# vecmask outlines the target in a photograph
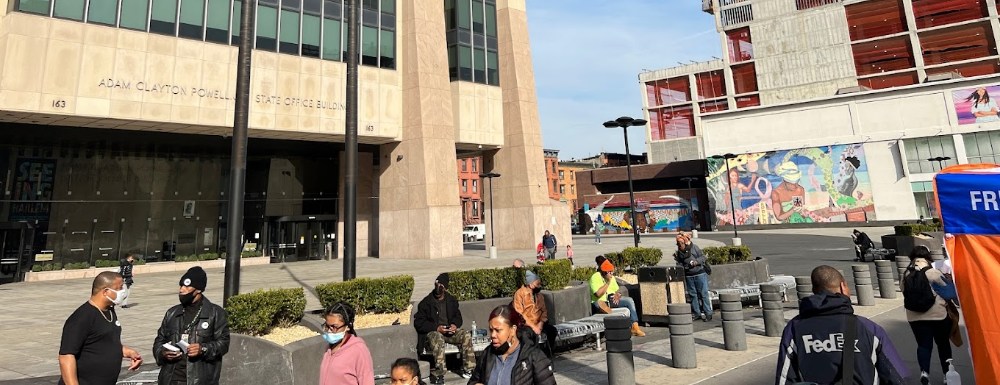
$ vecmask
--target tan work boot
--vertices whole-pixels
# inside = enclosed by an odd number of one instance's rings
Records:
[[[637,322],[633,322],[631,329],[631,334],[634,336],[641,337],[645,337],[646,335],[640,328]]]

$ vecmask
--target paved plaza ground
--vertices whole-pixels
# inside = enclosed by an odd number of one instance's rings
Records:
[[[58,374],[57,354],[62,325],[66,317],[88,298],[91,279],[1,285],[0,293],[8,311],[0,313],[0,330],[6,338],[0,346],[0,385],[55,384]],[[696,323],[699,369],[682,370],[670,368],[669,333],[665,327],[647,327],[648,337],[634,339],[637,384],[773,384],[778,338],[764,337],[760,311],[747,309],[748,351],[729,352],[722,349],[721,322]],[[755,255],[768,258],[772,274],[805,275],[816,265],[827,264],[849,271],[853,256],[848,229],[818,229],[814,230],[773,230],[740,232],[743,242],[752,248]],[[152,369],[151,344],[164,311],[175,303],[179,273],[157,273],[137,276],[130,302],[135,306],[117,312],[123,321],[123,343],[136,347],[149,363],[142,370]],[[506,266],[516,257],[532,261],[534,250],[501,251],[497,259],[489,259],[482,243],[466,244],[465,257],[436,260],[384,260],[365,258],[358,260],[358,277],[373,277],[401,274],[412,274],[416,281],[413,299],[417,300],[430,290],[434,277],[444,271]],[[341,280],[341,260],[251,266],[242,269],[241,292],[278,287],[307,287],[307,309],[319,309],[319,300],[308,290],[318,284]],[[559,355],[554,363],[559,384],[607,384],[605,353],[587,348],[581,348]],[[916,368],[915,347],[900,300],[879,300],[874,307],[856,307],[859,314],[871,317],[886,328],[914,372]],[[633,242],[630,236],[605,236],[601,245],[594,244],[592,236],[577,236],[572,241],[578,265],[591,265],[595,255],[610,251],[619,251]],[[222,298],[223,269],[209,269],[208,299],[220,303]],[[672,250],[675,246],[672,234],[653,234],[642,237],[642,245]],[[729,243],[733,233],[702,233],[697,241],[702,247]],[[966,384],[973,383],[967,350],[956,348],[956,359]],[[873,239],[890,232],[892,228],[872,228],[866,230]],[[786,320],[795,316],[794,303],[787,303]],[[449,384],[465,383],[458,376],[449,373]],[[942,375],[934,372],[935,379]]]

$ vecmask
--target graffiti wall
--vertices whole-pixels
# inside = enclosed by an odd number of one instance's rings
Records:
[[[685,230],[693,228],[697,222],[699,207],[698,196],[689,190],[655,190],[635,193],[636,205],[636,221],[641,232],[654,232]],[[591,208],[586,212],[595,224],[599,221],[606,232],[631,231],[632,227],[628,192],[619,194],[607,194],[586,196],[585,201]]]
[[[730,160],[728,172],[725,160],[708,159],[708,171],[707,186],[710,205],[717,225],[730,225],[733,221],[733,206],[737,224],[762,224],[835,222],[875,220],[871,185],[862,144],[849,144],[812,148],[745,154]],[[730,181],[732,185],[731,194],[729,187]]]

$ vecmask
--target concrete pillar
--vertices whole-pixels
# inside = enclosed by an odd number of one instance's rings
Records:
[[[738,293],[720,293],[719,297],[720,299],[721,314],[723,325],[723,332],[725,349],[733,351],[742,351],[747,349],[746,333],[745,328],[741,297]]]
[[[769,337],[780,337],[786,321],[784,318],[782,296],[782,286],[770,284],[760,284],[760,288],[764,322],[765,328],[765,335]]]
[[[881,298],[892,299],[896,298],[896,286],[894,281],[892,261],[880,260],[875,262],[880,296]]]
[[[626,317],[604,317],[606,345],[607,349],[606,357],[608,373],[608,381],[609,385],[635,385],[635,371],[630,328],[631,324],[630,319]]]
[[[858,299],[858,304],[861,306],[875,306],[874,295],[874,291],[872,284],[869,267],[867,264],[857,264],[852,266],[855,283],[855,294]]]
[[[402,1],[401,28],[401,60],[399,69],[402,73],[402,132],[400,142],[383,145],[380,152],[379,199],[379,221],[382,229],[379,233],[379,254],[381,258],[404,259],[426,259],[462,256],[463,252],[461,235],[462,223],[457,174],[454,120],[443,6],[440,1],[428,0]]]
[[[503,97],[503,121],[504,133],[503,144],[499,150],[484,154],[484,170],[500,173],[501,177],[495,178],[494,197],[486,206],[487,224],[492,214],[496,229],[496,244],[499,249],[534,249],[545,230],[549,230],[563,246],[571,243],[570,221],[565,204],[550,200],[548,194],[536,93],[527,23],[525,0],[501,0],[497,2],[498,50],[500,81]],[[483,200],[491,200],[486,193]],[[597,127],[602,122],[593,122]],[[485,244],[491,244],[488,237]],[[494,208],[491,215],[489,207]]]
[[[796,286],[797,298],[801,300],[802,299],[813,295],[812,289],[811,277],[807,276],[795,276]]]
[[[694,336],[693,335],[694,329],[691,316],[691,306],[688,304],[680,303],[678,304],[668,304],[668,318],[669,322],[671,354],[672,364],[674,368],[697,368],[697,363]]]
[[[897,274],[897,281],[901,281],[904,275],[906,270],[910,263],[909,256],[896,256],[895,259]]]

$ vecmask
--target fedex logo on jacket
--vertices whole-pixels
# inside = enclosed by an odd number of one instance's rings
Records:
[[[803,335],[802,338],[803,345],[806,354],[817,353],[822,353],[839,352],[843,351],[844,341],[844,337],[843,333],[831,333],[827,339],[817,339],[812,335]],[[854,349],[857,354],[861,352],[857,345],[859,340],[854,340]]]

